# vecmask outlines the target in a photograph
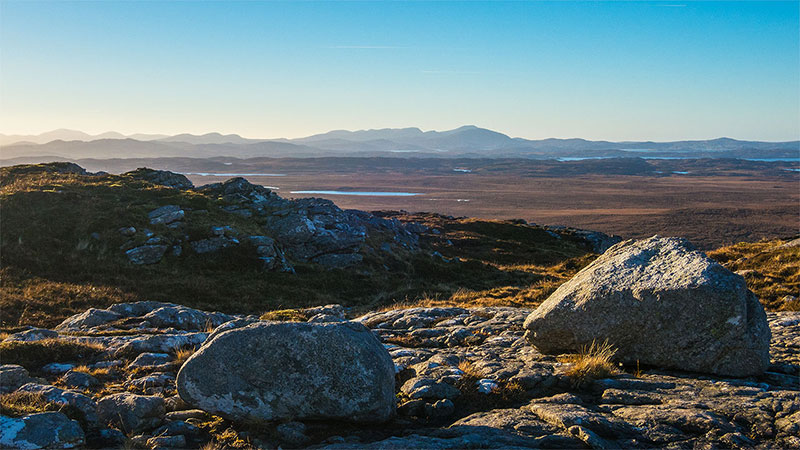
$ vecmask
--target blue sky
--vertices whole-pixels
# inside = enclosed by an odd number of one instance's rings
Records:
[[[800,140],[800,2],[452,2],[49,2],[0,0],[0,133],[36,133],[60,127],[94,132],[202,133],[215,131],[253,137],[294,137],[332,130],[415,126],[425,129],[447,129],[470,123],[527,138],[566,137],[619,140],[667,140],[727,137],[764,140]]]

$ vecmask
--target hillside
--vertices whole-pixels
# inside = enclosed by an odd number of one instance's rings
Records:
[[[7,167],[0,170],[0,237],[2,257],[2,321],[5,328],[23,324],[50,325],[79,310],[125,301],[158,300],[232,312],[260,313],[267,310],[338,302],[365,310],[398,302],[448,298],[455,293],[473,293],[490,298],[498,287],[515,292],[517,305],[533,305],[592,258],[590,244],[571,230],[551,231],[521,223],[388,213],[366,217],[380,226],[366,225],[364,239],[348,243],[348,250],[325,255],[339,255],[326,265],[303,253],[312,245],[330,246],[359,234],[339,236],[338,224],[300,245],[294,235],[280,235],[286,222],[274,222],[275,214],[246,216],[234,196],[212,189],[178,189],[155,184],[141,178],[169,172],[135,171],[120,175],[90,175],[74,164],[57,163],[41,165]],[[257,246],[246,241],[246,236],[279,235],[277,247],[285,256],[295,273],[266,270]],[[330,213],[313,218],[353,217],[325,200],[312,204],[303,199],[280,204],[287,219],[307,219],[296,214],[320,208]],[[125,252],[137,247],[158,247],[168,240],[172,243],[158,264],[133,265]],[[165,205],[179,205],[186,216],[178,225],[151,222],[147,214]],[[211,252],[197,253],[192,242],[220,242],[232,243]],[[343,259],[361,259],[358,263],[344,269]],[[219,237],[211,227],[232,229]],[[426,226],[403,227],[411,221],[422,221]],[[240,178],[245,189],[257,189]],[[125,236],[129,227],[139,231]],[[273,194],[272,201],[285,202]],[[175,246],[183,251],[178,257]]]

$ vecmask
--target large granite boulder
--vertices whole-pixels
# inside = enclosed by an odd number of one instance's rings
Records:
[[[733,273],[695,249],[685,239],[654,237],[645,240],[621,242],[610,249],[555,292],[527,318],[524,325],[528,340],[543,353],[574,352],[596,340],[608,340],[617,350],[616,357],[623,362],[731,376],[749,376],[763,373],[769,364],[770,333],[764,310],[753,293],[748,290],[742,277]]]
[[[362,324],[350,322],[326,323],[289,323],[261,322],[244,327],[225,331],[208,340],[183,366],[178,375],[177,386],[180,397],[194,407],[235,420],[262,420],[335,419],[362,422],[380,422],[388,420],[395,411],[394,366],[390,356],[378,339]]]

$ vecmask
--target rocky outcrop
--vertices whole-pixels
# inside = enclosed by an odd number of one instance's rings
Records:
[[[46,412],[30,415],[19,418],[0,416],[0,447],[4,448],[29,450],[46,448],[51,449],[66,449],[82,446],[85,442],[85,435],[77,421],[71,420],[63,414],[58,412]]]
[[[271,323],[267,322],[222,332],[205,344],[185,363],[178,374],[177,387],[181,398],[190,405],[235,420],[261,420],[334,419],[361,422],[380,422],[388,420],[394,412],[394,368],[388,354],[375,337],[362,324],[347,322],[318,324],[304,323]]]
[[[656,237],[617,244],[553,293],[525,322],[528,340],[544,353],[574,352],[594,341],[606,341],[617,349],[616,357],[622,362],[647,364],[660,367],[733,376],[761,375],[768,366],[770,334],[764,311],[757,298],[748,290],[742,277],[734,274],[692,247],[686,240]]]
[[[183,175],[163,170],[157,170],[146,168],[138,168],[138,169],[124,173],[121,175],[137,180],[146,181],[150,183],[177,189],[190,189],[194,187],[190,180]]]
[[[316,198],[285,199],[266,188],[252,184],[243,178],[234,178],[225,182],[203,186],[198,189],[202,193],[229,203],[226,209],[230,212],[249,217],[262,217],[266,222],[264,227],[265,235],[277,241],[283,251],[290,260],[301,262],[313,262],[329,267],[344,267],[358,263],[363,259],[360,253],[367,242],[366,237],[371,233],[386,234],[388,242],[401,248],[416,249],[418,245],[418,230],[402,224],[398,221],[382,219],[366,212],[340,209],[332,201]]]

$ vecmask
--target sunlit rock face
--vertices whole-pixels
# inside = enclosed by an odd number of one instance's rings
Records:
[[[617,349],[616,358],[624,362],[646,364],[660,367],[733,376],[759,375],[765,371],[769,363],[770,332],[764,310],[753,293],[748,290],[742,277],[733,273],[695,249],[684,239],[654,237],[648,239],[617,244],[563,285],[528,317],[524,325],[529,341],[544,353],[575,351],[595,341],[607,341]]]

